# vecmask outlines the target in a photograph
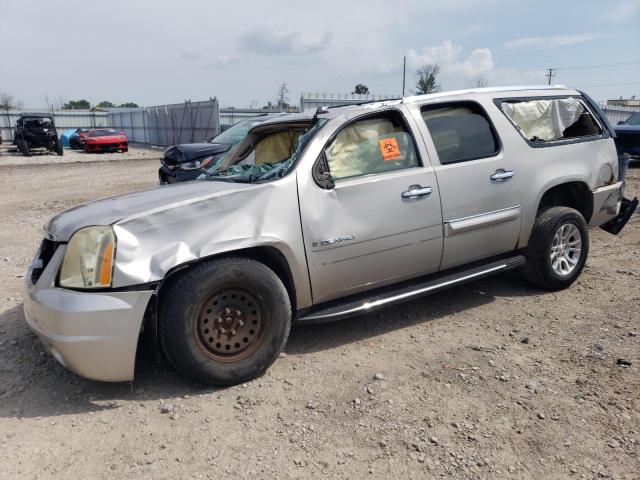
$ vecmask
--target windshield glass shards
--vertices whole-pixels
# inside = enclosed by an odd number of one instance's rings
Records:
[[[235,145],[242,141],[247,135],[249,131],[252,128],[262,122],[262,120],[256,120],[253,119],[241,121],[232,126],[218,135],[209,140],[209,143],[231,145]]]
[[[246,183],[266,182],[281,178],[291,170],[298,160],[306,146],[316,133],[326,123],[326,119],[318,119],[315,124],[302,125],[298,123],[290,125],[284,123],[262,131],[250,133],[245,140],[238,144],[212,167],[206,180],[239,182]]]

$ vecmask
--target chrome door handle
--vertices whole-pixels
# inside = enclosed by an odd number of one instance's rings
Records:
[[[419,185],[411,185],[408,190],[401,193],[401,197],[405,199],[410,199],[428,195],[432,193],[432,187],[423,187]]]
[[[495,181],[499,181],[506,180],[514,176],[514,172],[502,169],[498,169],[495,173],[490,176],[490,179]]]

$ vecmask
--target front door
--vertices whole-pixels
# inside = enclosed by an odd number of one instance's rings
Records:
[[[423,165],[417,145],[404,117],[398,110],[392,110],[354,120],[342,127],[331,136],[318,160],[328,169],[335,184],[333,188],[323,188],[308,177],[309,172],[299,172],[299,197],[304,239],[314,302],[317,303],[436,271],[440,263],[442,251],[442,222],[438,187],[433,169],[427,164]]]
[[[431,156],[438,158],[439,164],[433,161],[441,194],[444,229],[443,269],[512,251],[516,248],[521,228],[521,189],[522,175],[518,174],[515,156],[504,151],[497,133],[483,107],[475,102],[455,102],[433,105],[424,105],[416,115],[420,117],[427,131],[425,135]]]

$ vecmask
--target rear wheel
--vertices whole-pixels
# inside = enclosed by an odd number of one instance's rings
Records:
[[[59,141],[57,141],[55,147],[56,154],[59,156],[63,156],[64,152],[63,146],[61,142]]]
[[[164,351],[170,363],[181,373],[201,382],[216,385],[231,385],[244,382],[258,376],[272,364],[284,347],[289,333],[291,322],[291,307],[287,291],[279,277],[266,266],[256,261],[244,258],[226,258],[205,262],[196,266],[169,284],[161,295],[159,315],[159,330]]]
[[[553,290],[567,288],[577,279],[585,265],[589,248],[589,237],[586,223],[582,215],[576,210],[566,207],[552,207],[538,215],[529,242],[525,255],[527,259],[525,267],[525,275],[528,280],[540,287]]]

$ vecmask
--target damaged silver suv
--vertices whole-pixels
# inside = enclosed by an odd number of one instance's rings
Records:
[[[350,316],[518,267],[534,284],[551,290],[571,286],[582,270],[589,250],[589,227],[601,227],[618,234],[638,204],[624,198],[611,125],[586,94],[562,87],[526,87],[450,92],[361,105],[318,110],[314,115],[289,115],[256,125],[245,139],[226,153],[221,165],[207,180],[156,188],[81,205],[55,216],[45,227],[45,238],[28,272],[24,308],[27,321],[49,351],[66,367],[84,377],[106,381],[132,380],[139,337],[144,330],[164,357],[180,372],[204,383],[227,385],[252,379],[268,368],[285,346],[292,322],[322,322]]]

